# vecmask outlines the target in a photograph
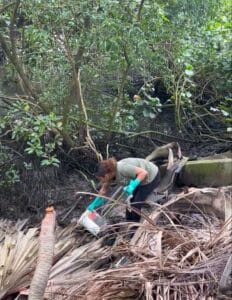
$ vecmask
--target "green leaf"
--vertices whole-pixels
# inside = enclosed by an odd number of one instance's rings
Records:
[[[41,162],[41,166],[47,166],[51,164],[50,160],[47,159],[43,159]]]

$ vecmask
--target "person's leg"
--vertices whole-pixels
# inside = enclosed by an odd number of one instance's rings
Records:
[[[158,173],[154,180],[148,184],[138,186],[135,191],[133,197],[130,202],[131,202],[131,206],[135,208],[140,212],[143,203],[149,195],[159,183],[160,181],[160,173]],[[139,222],[141,217],[140,215],[133,211],[126,210],[126,220],[128,221],[135,222]]]

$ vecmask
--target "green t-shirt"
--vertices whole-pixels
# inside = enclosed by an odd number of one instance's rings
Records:
[[[144,185],[149,183],[154,180],[158,172],[158,167],[154,164],[144,159],[138,158],[127,158],[119,161],[117,163],[116,182],[119,184],[123,185],[128,184],[128,181],[136,178],[136,173],[135,168],[138,167],[143,169],[147,171],[148,173],[147,177],[142,181],[141,185]]]

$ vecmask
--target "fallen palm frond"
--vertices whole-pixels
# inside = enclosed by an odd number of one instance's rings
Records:
[[[169,228],[161,226],[155,229],[145,227],[140,229],[141,233],[140,237],[135,245],[125,245],[123,250],[122,245],[116,246],[113,250],[114,254],[119,251],[130,259],[131,263],[121,267],[91,272],[89,267],[83,269],[80,267],[78,272],[69,273],[68,277],[60,271],[60,277],[55,277],[51,280],[50,292],[58,298],[59,290],[63,290],[63,294],[60,299],[104,299],[135,299],[142,294],[148,294],[150,298],[156,294],[164,299],[176,295],[177,299],[203,299],[211,294],[216,294],[217,283],[220,279],[221,274],[230,254],[231,242],[228,235],[224,242],[218,241],[212,243],[212,237],[218,234],[225,234],[228,229],[227,225],[221,233],[217,230],[210,233],[208,229],[197,230],[185,228],[179,228],[178,231],[170,226]],[[73,262],[77,266],[79,260]],[[64,298],[64,290],[66,295],[67,298]],[[97,254],[93,248],[93,253]]]
[[[99,248],[101,240],[92,242],[73,251],[64,263],[59,262],[59,273],[52,272],[50,279],[50,285],[46,294],[48,299],[72,299],[103,300],[136,299],[211,299],[217,299],[218,284],[226,264],[230,256],[232,244],[231,237],[231,218],[225,222],[218,219],[214,222],[197,207],[197,213],[202,214],[202,218],[196,219],[196,213],[192,215],[186,212],[185,216],[188,220],[187,224],[175,223],[176,211],[171,209],[183,198],[187,201],[198,202],[201,196],[202,202],[213,203],[209,196],[218,198],[219,192],[215,193],[216,189],[201,189],[190,189],[189,193],[176,195],[171,198],[169,202],[155,210],[149,217],[158,224],[155,226],[145,220],[143,224],[139,227],[130,243],[123,240],[121,231],[113,247]],[[103,268],[96,269],[96,261],[118,257],[118,255],[127,257],[127,264],[120,266],[105,264]],[[204,195],[207,195],[207,199],[203,199]]]
[[[32,228],[28,230],[23,230],[23,227],[27,221],[19,221],[15,224],[9,221],[3,220],[0,223],[0,299],[3,299],[7,295],[13,294],[28,287],[29,287],[37,261],[39,244],[38,241],[38,235],[39,231],[38,228]],[[72,248],[74,244],[78,244],[77,238],[74,238],[73,232],[76,226],[76,223],[62,230],[58,230],[57,235],[57,242],[55,246],[55,250],[54,263],[62,257]]]
[[[28,221],[27,219],[23,220],[19,220],[16,222],[11,221],[9,220],[5,220],[1,219],[0,222],[0,244],[3,241],[6,235],[13,235],[18,231],[22,230],[27,222]]]
[[[30,274],[34,267],[37,259],[38,244],[36,236],[37,234],[37,228],[33,228],[28,230],[26,234],[21,231],[19,231],[13,235],[9,235],[5,236],[4,242],[0,246],[0,286],[0,299],[2,299],[5,295],[13,293],[18,291],[19,289],[27,287],[31,279]]]
[[[158,299],[163,300],[184,299],[218,299],[217,292],[219,282],[231,253],[231,216],[225,221],[210,213],[203,207],[197,206],[200,203],[224,209],[223,201],[230,196],[231,189],[196,189],[192,188],[186,193],[173,194],[163,206],[156,204],[156,209],[139,226],[130,242],[127,237],[131,224],[123,223],[110,226],[102,238],[97,239],[85,234],[79,227],[72,225],[62,230],[58,230],[54,261],[50,274],[47,288],[45,293],[46,299],[66,300],[107,300]],[[0,238],[0,247],[1,254],[0,285],[1,298],[5,295],[18,291],[22,288],[29,287],[37,258],[38,246],[38,229],[31,229],[25,233],[21,230],[15,229],[12,234]],[[114,236],[115,241],[111,247],[104,242],[111,240]],[[149,217],[153,222],[148,222]]]

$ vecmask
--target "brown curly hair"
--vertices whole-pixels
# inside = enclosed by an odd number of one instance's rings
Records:
[[[117,162],[115,158],[109,158],[109,159],[101,161],[97,166],[97,171],[96,169],[95,176],[98,177],[103,177],[108,174],[114,173],[116,170],[116,166]]]

